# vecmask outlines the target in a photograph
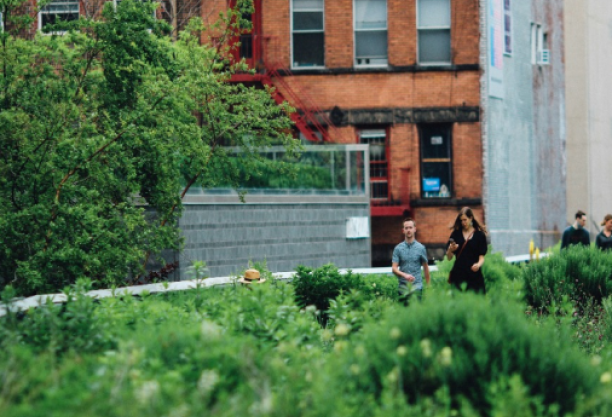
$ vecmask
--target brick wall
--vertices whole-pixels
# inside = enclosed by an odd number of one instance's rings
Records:
[[[358,130],[362,128],[384,128],[388,130],[389,162],[389,183],[392,199],[398,200],[405,194],[403,178],[405,170],[409,170],[410,199],[420,200],[421,191],[420,164],[420,152],[418,124],[395,120],[392,114],[399,109],[480,108],[479,25],[479,3],[474,0],[451,0],[451,54],[453,67],[421,69],[417,61],[417,44],[418,40],[416,0],[387,0],[388,30],[388,68],[364,69],[354,67],[353,0],[326,0],[325,5],[325,70],[294,69],[293,74],[283,77],[293,90],[309,97],[321,110],[328,111],[338,106],[344,112],[369,112],[372,116],[369,122],[356,122],[347,117],[341,126],[331,129],[331,136],[341,143],[355,142]],[[433,247],[442,245],[448,238],[450,225],[463,203],[461,199],[479,201],[482,197],[483,175],[481,133],[481,123],[477,120],[469,122],[445,121],[452,124],[453,192],[454,201],[432,207],[422,204],[413,208],[413,214],[418,222],[419,239]],[[291,67],[291,0],[263,0],[262,11],[263,34],[269,40],[264,45],[264,58],[284,68]],[[402,240],[401,217],[372,217],[372,244],[386,249]],[[482,219],[482,207],[477,204],[473,207]]]

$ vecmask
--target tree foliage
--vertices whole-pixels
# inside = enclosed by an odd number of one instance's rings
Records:
[[[181,212],[181,199],[193,183],[206,187],[221,183],[239,186],[236,165],[223,145],[242,147],[242,165],[261,163],[258,148],[272,144],[285,145],[290,152],[299,145],[287,134],[291,125],[285,107],[276,105],[266,90],[228,82],[233,72],[246,69],[225,59],[230,45],[215,48],[200,44],[210,30],[194,19],[174,43],[168,36],[171,26],[151,16],[156,4],[123,0],[115,10],[108,2],[98,18],[59,23],[50,29],[54,35],[37,34],[31,41],[19,37],[18,0],[0,0],[0,9],[6,19],[15,19],[0,36],[0,288],[12,284],[22,295],[57,290],[85,276],[99,286],[122,284],[127,276],[138,277],[149,254],[180,247],[176,221]],[[229,10],[214,29],[230,40],[230,32],[242,29],[240,11]],[[239,2],[243,8],[252,7],[249,2]]]

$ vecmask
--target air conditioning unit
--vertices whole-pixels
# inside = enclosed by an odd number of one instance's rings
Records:
[[[537,64],[540,65],[549,65],[550,63],[550,50],[546,49],[537,52]]]

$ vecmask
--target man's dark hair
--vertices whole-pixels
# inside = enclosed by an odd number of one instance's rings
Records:
[[[409,218],[405,218],[402,222],[402,226],[403,226],[405,222],[409,221],[413,222],[413,224],[416,228],[416,222],[413,218],[407,217]]]
[[[586,213],[581,210],[578,210],[575,215],[576,220],[577,219],[581,219],[582,217],[586,215]]]

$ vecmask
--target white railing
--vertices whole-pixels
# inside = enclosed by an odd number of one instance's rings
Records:
[[[237,284],[237,277],[220,277],[172,282],[123,287],[114,289],[94,290],[87,292],[86,295],[97,299],[127,295],[136,295],[162,293],[169,292],[191,290],[200,288],[204,288]],[[36,308],[44,305],[50,301],[57,304],[66,302],[68,298],[66,294],[50,294],[46,295],[38,295],[15,301],[10,304],[11,310],[15,312],[21,311],[25,311],[31,308]],[[382,268],[361,268],[339,269],[339,273],[345,273],[350,270],[355,273],[367,275],[370,274],[392,274],[391,267],[384,267]],[[529,255],[520,255],[505,258],[510,263],[524,263],[530,260]],[[290,281],[296,272],[280,272],[272,274],[276,279]],[[6,315],[7,311],[7,306],[3,304],[0,308],[0,317]],[[429,267],[430,271],[436,271],[437,267],[433,265]],[[540,257],[546,257],[548,253],[543,253]]]

